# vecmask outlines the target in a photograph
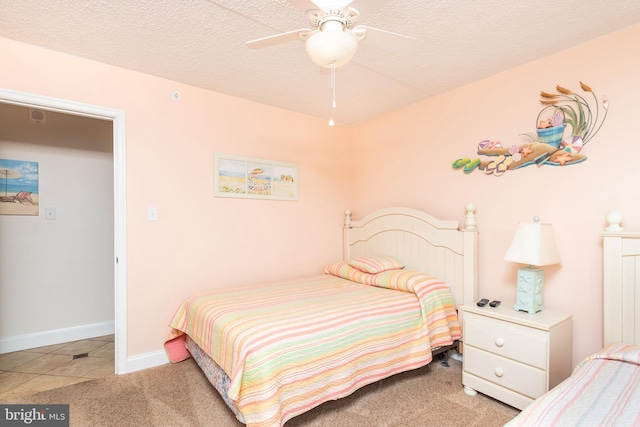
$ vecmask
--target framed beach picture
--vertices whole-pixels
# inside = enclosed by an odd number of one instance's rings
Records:
[[[279,200],[298,200],[298,168],[297,164],[215,153],[214,158],[214,196],[219,197],[252,198]]]
[[[39,215],[38,192],[38,162],[0,159],[0,214],[9,215]]]

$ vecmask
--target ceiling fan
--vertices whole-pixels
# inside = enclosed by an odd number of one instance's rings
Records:
[[[314,62],[322,67],[335,69],[349,62],[354,56],[361,41],[365,40],[387,49],[396,50],[416,40],[415,38],[363,25],[355,25],[364,14],[380,8],[390,0],[287,0],[295,7],[305,12],[308,16],[311,28],[304,28],[274,35],[246,42],[247,47],[256,49],[297,40],[304,41],[308,55]]]

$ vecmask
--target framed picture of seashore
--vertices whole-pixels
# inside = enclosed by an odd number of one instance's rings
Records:
[[[214,196],[219,197],[248,198],[280,200],[298,200],[298,166],[295,164],[262,159],[215,153],[214,158]]]
[[[30,215],[35,216],[39,215],[38,192],[38,162],[3,159],[0,159],[0,214],[7,215]]]

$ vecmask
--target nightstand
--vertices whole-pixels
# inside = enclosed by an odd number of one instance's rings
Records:
[[[480,392],[522,410],[535,399],[554,387],[569,376],[572,370],[572,321],[570,315],[546,309],[536,314],[515,311],[512,304],[504,303],[497,308],[489,307],[463,306],[463,341],[464,345],[462,382],[466,393],[472,395]]]

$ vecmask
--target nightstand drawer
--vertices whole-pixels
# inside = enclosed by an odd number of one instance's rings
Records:
[[[548,351],[548,332],[475,314],[467,311],[464,316],[464,340],[465,346],[472,346],[500,356],[508,358],[545,370],[547,369]]]
[[[542,395],[546,390],[546,371],[522,364],[473,347],[466,343],[464,350],[464,372],[471,374],[507,389],[514,391],[534,399]]]

